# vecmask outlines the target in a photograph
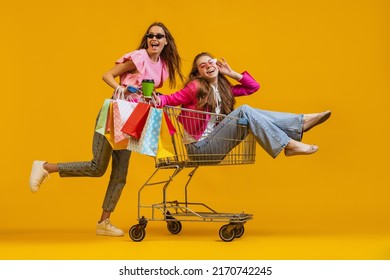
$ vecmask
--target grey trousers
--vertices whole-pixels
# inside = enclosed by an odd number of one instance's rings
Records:
[[[100,133],[94,132],[93,143],[92,147],[93,159],[89,161],[76,162],[58,163],[59,173],[60,177],[100,177],[104,175],[108,166],[109,162],[112,156],[112,169],[110,178],[104,200],[102,206],[103,210],[112,212],[117,204],[121,195],[123,189],[126,183],[126,179],[127,175],[131,151],[127,150],[113,150],[107,139],[102,135]]]

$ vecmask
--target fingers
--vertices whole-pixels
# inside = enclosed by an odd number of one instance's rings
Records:
[[[156,92],[155,90],[152,94],[154,102],[157,106],[160,106],[161,101],[159,97]]]

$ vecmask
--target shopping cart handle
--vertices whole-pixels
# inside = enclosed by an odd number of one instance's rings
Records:
[[[240,125],[247,126],[249,125],[249,122],[247,118],[239,118],[238,121],[239,126]]]

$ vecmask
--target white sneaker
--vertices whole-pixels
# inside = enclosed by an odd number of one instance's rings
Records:
[[[124,235],[124,232],[120,229],[117,228],[111,224],[109,219],[107,219],[97,224],[96,233],[97,235],[108,236],[114,236],[119,237]]]
[[[32,167],[29,184],[30,182],[30,188],[32,192],[36,192],[38,191],[40,186],[46,179],[49,175],[49,172],[47,171],[43,168],[43,164],[47,162],[44,161],[34,161]]]

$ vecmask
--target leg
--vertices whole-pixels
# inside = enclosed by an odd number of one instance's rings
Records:
[[[237,119],[233,118],[225,117],[206,138],[198,142],[187,145],[187,149],[190,159],[198,163],[203,165],[212,164],[216,164],[220,163],[231,150],[236,146],[248,135],[249,131],[247,127],[239,126],[237,123]]]
[[[278,155],[289,142],[291,138],[280,128],[273,122],[279,122],[281,127],[282,122],[287,123],[288,118],[286,114],[279,114],[272,112],[268,112],[252,108],[248,105],[244,105],[239,107],[229,114],[228,118],[225,118],[223,122],[217,126],[207,138],[201,141],[189,145],[189,153],[198,154],[211,154],[220,153],[221,155],[225,154],[233,147],[239,143],[239,141],[237,141],[231,145],[225,145],[224,139],[243,139],[247,134],[240,135],[234,118],[246,118],[249,122],[249,128],[255,137],[256,140],[267,153],[274,158]],[[302,127],[301,117],[294,116],[296,124],[295,125],[298,129]],[[234,125],[228,125],[231,121]],[[286,123],[284,126],[288,126]]]
[[[109,219],[111,214],[114,210],[120,198],[123,189],[126,183],[126,180],[131,152],[132,151],[126,150],[117,150],[112,152],[112,170],[108,186],[104,200],[102,208],[103,208],[102,212],[101,217],[97,225],[96,234],[100,235],[111,236],[123,236],[124,232],[111,224]]]
[[[111,215],[107,214],[113,212],[120,197],[123,189],[126,183],[126,181],[131,153],[131,151],[127,150],[114,150],[112,154],[112,169],[110,179],[103,204],[103,208],[102,219],[107,218]]]
[[[302,139],[303,128],[304,120],[305,115],[301,114],[288,113],[284,112],[277,112],[258,109],[252,108],[256,113],[258,117],[265,121],[274,125],[285,133],[289,137],[297,141],[301,141]]]
[[[78,162],[58,163],[59,176],[64,177],[99,177],[103,176],[108,166],[109,161],[111,157],[112,147],[104,136],[96,132],[95,131],[93,141],[93,159],[90,161]]]
[[[93,153],[93,157],[92,161],[60,163],[48,163],[44,161],[34,161],[30,179],[30,187],[33,192],[38,191],[40,186],[51,172],[59,172],[60,177],[99,177],[105,174],[111,156],[112,150],[111,146],[104,136],[94,131],[92,151]]]
[[[277,156],[291,140],[289,136],[285,131],[289,126],[293,127],[289,130],[296,130],[296,133],[300,134],[299,128],[302,128],[302,117],[301,115],[264,111],[259,109],[255,109],[247,105],[244,105],[239,107],[230,114],[233,115],[240,115],[248,119],[250,129],[259,145],[272,157],[276,158]]]
[[[255,109],[247,105],[243,105],[234,110],[229,116],[236,117],[243,117],[249,120],[249,127],[259,145],[272,157],[275,158],[285,148],[289,151],[284,153],[289,156],[303,154],[310,154],[317,151],[318,147],[301,143],[300,143],[303,127],[303,119],[304,115],[300,114],[295,114],[274,112]],[[226,127],[222,127],[219,131],[217,129],[219,125],[208,138],[197,143],[190,145],[191,152],[198,154],[206,151],[211,153],[216,150],[225,148],[219,143],[213,143],[212,138],[220,133],[226,133],[230,139],[239,139],[239,137],[231,137],[231,134],[238,133]]]

